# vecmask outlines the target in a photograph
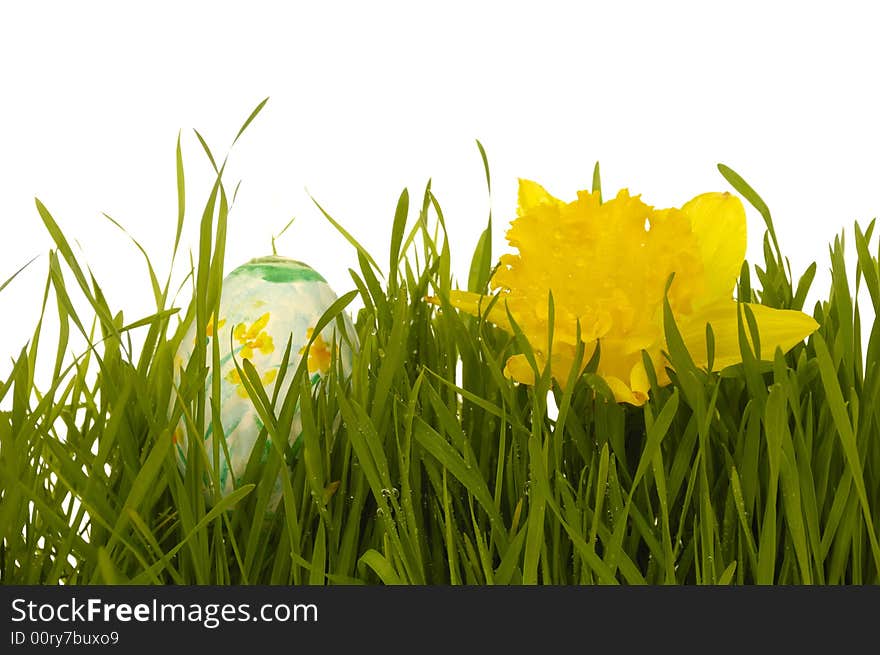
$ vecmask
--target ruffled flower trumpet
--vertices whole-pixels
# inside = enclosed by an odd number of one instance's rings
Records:
[[[685,345],[696,364],[707,368],[706,323],[711,324],[715,342],[713,370],[741,362],[738,334],[737,303],[731,296],[746,252],[746,217],[740,200],[728,193],[708,193],[697,196],[679,209],[655,209],[623,189],[613,200],[602,203],[598,194],[580,190],[575,201],[568,204],[554,197],[534,181],[520,180],[518,217],[512,222],[506,239],[519,253],[503,255],[489,285],[499,298],[458,290],[450,292],[449,302],[461,311],[480,316],[512,332],[508,311],[529,341],[540,369],[545,366],[548,341],[548,294],[552,291],[555,317],[549,366],[553,377],[564,386],[576,355],[578,321],[587,352],[580,366],[584,367],[597,343],[601,346],[597,373],[606,381],[618,402],[644,405],[650,386],[641,355],[643,349],[650,356],[661,385],[670,383],[662,351],[666,349],[663,324],[663,301],[666,294]],[[786,352],[819,327],[815,320],[801,311],[773,309],[759,304],[748,304],[757,322],[762,359],[770,359],[778,346]],[[534,384],[534,372],[524,353],[508,358],[505,375],[525,384]],[[672,273],[674,278],[667,292],[666,285]]]

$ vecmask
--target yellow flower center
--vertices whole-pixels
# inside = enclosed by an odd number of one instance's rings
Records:
[[[543,351],[547,340],[548,291],[552,290],[555,314],[554,340],[576,345],[576,323],[580,321],[583,340],[589,342],[603,337],[628,338],[647,347],[660,335],[660,313],[665,286],[670,274],[677,273],[668,295],[674,311],[691,312],[693,299],[704,291],[703,266],[689,220],[679,209],[655,210],[624,190],[608,203],[601,204],[597,194],[581,191],[576,202],[568,204],[544,202],[515,220],[507,234],[508,242],[519,250],[519,255],[505,255],[490,284],[502,292],[514,317],[528,335],[537,337],[535,346]]]

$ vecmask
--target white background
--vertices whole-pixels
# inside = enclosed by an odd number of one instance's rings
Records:
[[[316,211],[307,190],[384,265],[396,197],[406,185],[415,208],[430,177],[452,234],[453,269],[464,287],[469,259],[490,207],[475,139],[485,144],[492,172],[496,256],[504,245],[503,233],[515,210],[516,177],[534,178],[564,200],[589,187],[593,163],[600,160],[606,196],[625,186],[655,206],[678,206],[700,192],[730,188],[714,167],[721,161],[738,171],[762,194],[774,215],[780,241],[796,276],[814,259],[820,266],[811,301],[828,292],[828,242],[857,220],[864,226],[880,210],[880,129],[875,18],[868,3],[672,2],[542,2],[525,3],[253,2],[3,2],[0,17],[0,283],[36,254],[42,257],[0,294],[0,374],[29,337],[37,318],[52,245],[34,207],[35,195],[44,202],[93,271],[114,310],[123,309],[127,323],[153,311],[144,261],[126,236],[100,215],[107,211],[147,248],[162,280],[167,273],[176,220],[174,146],[181,131],[188,189],[185,247],[192,245],[212,173],[192,130],[196,127],[221,159],[243,120],[264,96],[271,100],[229,156],[228,185],[243,181],[230,219],[227,269],[271,251],[271,238],[295,215],[294,226],[278,240],[278,253],[307,261],[323,274],[340,295],[353,287],[346,269],[358,265],[353,250]],[[763,223],[749,208],[749,259],[759,262]]]

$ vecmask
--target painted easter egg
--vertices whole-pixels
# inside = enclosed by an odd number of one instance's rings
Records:
[[[337,297],[320,273],[301,262],[277,256],[269,256],[252,260],[232,271],[223,281],[218,316],[209,322],[201,343],[207,345],[208,374],[206,380],[205,432],[202,436],[207,454],[213,453],[214,434],[210,399],[214,372],[210,370],[212,358],[212,339],[219,338],[221,403],[220,416],[228,457],[221,443],[218,466],[221,495],[228,495],[239,485],[263,425],[235,364],[247,359],[253,364],[268,398],[272,398],[279,383],[276,417],[318,321]],[[357,344],[356,335],[348,315],[342,312],[348,340],[339,335],[336,321],[331,321],[314,340],[307,354],[307,373],[313,385],[328,373],[335,343],[344,376],[351,372],[351,344]],[[178,381],[198,341],[194,324],[183,339],[175,358],[175,370]],[[174,433],[175,447],[181,470],[185,470],[187,453],[187,430],[182,419]],[[281,475],[287,470],[286,466],[279,475],[269,500],[269,511],[275,510],[283,493]],[[290,446],[296,446],[301,434],[301,420],[297,409],[289,437]],[[289,339],[292,345],[284,374],[280,370]],[[271,442],[267,439],[263,460],[268,454]]]

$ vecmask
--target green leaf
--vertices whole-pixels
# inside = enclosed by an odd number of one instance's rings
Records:
[[[323,209],[323,207],[309,193],[309,197],[323,215],[333,226],[357,251],[373,268],[381,276],[381,271],[376,263],[366,250],[359,244],[357,240]]]
[[[1,284],[0,285],[0,292],[7,286],[23,271],[40,256],[35,256],[21,267]]]
[[[401,585],[402,581],[395,570],[392,564],[380,553],[374,549],[369,549],[358,559],[358,567],[361,568],[367,567],[373,571],[385,585]]]
[[[267,97],[258,104],[245,121],[239,130],[233,142],[233,146],[235,144],[247,128],[261,111],[268,101],[270,97]]]
[[[408,214],[409,204],[409,197],[408,190],[404,189],[400,195],[396,209],[392,228],[391,237],[389,272],[388,281],[391,289],[396,290],[398,265],[400,260],[400,250]]]
[[[828,404],[841,444],[849,472],[854,483],[868,533],[875,566],[880,572],[880,546],[874,526],[873,515],[869,501],[855,434],[849,419],[843,397],[828,349],[820,333],[815,333],[813,339],[820,373]]]
[[[779,262],[781,262],[782,258],[769,209],[764,201],[744,179],[732,169],[723,164],[719,163],[717,167],[722,176],[761,214],[774,245]]]

